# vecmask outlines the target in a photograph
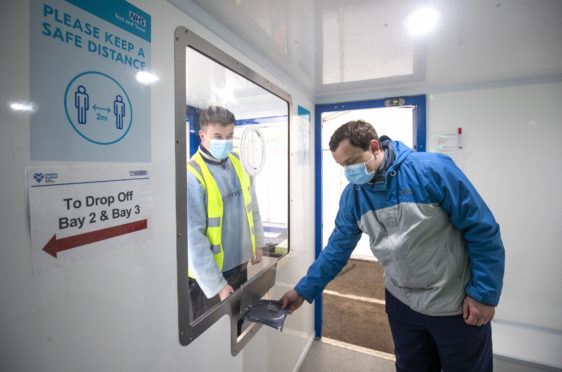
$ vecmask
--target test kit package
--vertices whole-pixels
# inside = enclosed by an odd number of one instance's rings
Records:
[[[253,322],[261,323],[274,328],[280,331],[282,331],[286,317],[287,317],[289,309],[282,309],[282,304],[280,301],[268,300],[260,300],[253,306],[241,317],[245,320]]]

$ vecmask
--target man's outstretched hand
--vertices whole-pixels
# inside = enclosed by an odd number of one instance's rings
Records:
[[[304,300],[304,298],[299,295],[294,289],[291,289],[284,294],[279,301],[282,302],[282,309],[288,308],[286,307],[289,306],[289,310],[288,314],[291,314],[303,304]]]

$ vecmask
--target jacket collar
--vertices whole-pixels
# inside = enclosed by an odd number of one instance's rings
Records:
[[[199,146],[198,151],[199,151],[204,161],[210,164],[217,165],[221,165],[224,167],[229,158],[227,156],[226,158],[221,160],[217,159],[211,155],[211,154],[207,149],[200,145]]]
[[[413,151],[401,142],[399,141],[392,141],[388,136],[380,136],[380,147],[384,150],[384,157],[380,167],[377,172],[373,181],[363,185],[358,185],[358,187],[376,188],[378,189],[383,188],[387,188],[387,176],[390,172],[391,176],[399,168],[401,164],[406,158]]]
[[[381,147],[384,151],[384,156],[381,165],[378,170],[374,180],[374,184],[385,183],[387,177],[388,169],[394,164],[396,157],[395,149],[392,142],[389,137],[383,136],[380,141]]]

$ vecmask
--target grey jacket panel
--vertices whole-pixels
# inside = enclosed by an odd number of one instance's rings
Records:
[[[462,313],[462,304],[465,294],[465,288],[471,277],[467,247],[461,232],[452,225],[446,212],[437,204],[402,203],[387,208],[369,211],[363,215],[358,223],[361,230],[370,236],[371,249],[385,270],[384,279],[385,287],[396,297],[415,311],[430,315],[456,315]]]

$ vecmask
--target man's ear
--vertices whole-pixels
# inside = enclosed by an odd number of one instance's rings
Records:
[[[201,130],[199,130],[199,134],[201,142],[205,141],[204,140],[204,132]]]
[[[370,147],[373,153],[377,153],[380,149],[380,146],[378,141],[376,140],[371,140],[370,143]]]

